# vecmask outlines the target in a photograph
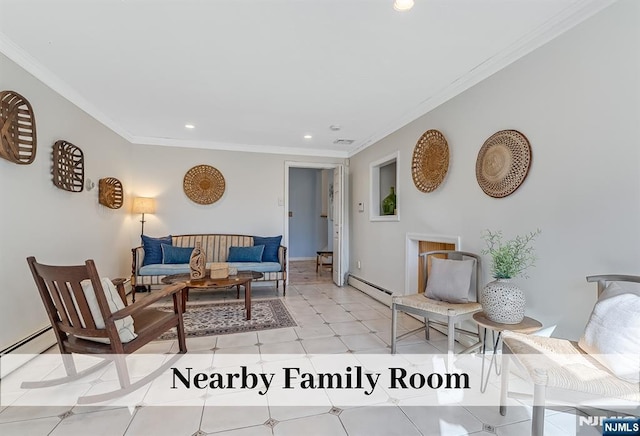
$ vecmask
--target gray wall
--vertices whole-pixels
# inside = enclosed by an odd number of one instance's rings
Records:
[[[581,334],[595,300],[595,285],[586,283],[585,276],[602,273],[640,274],[640,99],[640,2],[622,0],[455,98],[356,155],[350,161],[351,187],[351,246],[350,269],[366,280],[397,292],[405,292],[406,234],[411,233],[460,236],[463,250],[479,252],[485,247],[480,235],[483,229],[502,230],[508,238],[540,228],[543,232],[535,244],[539,258],[537,266],[529,271],[530,278],[515,280],[526,293],[528,315],[538,318],[547,326],[558,325],[555,335],[576,338]],[[517,129],[527,136],[532,146],[533,160],[528,177],[515,193],[503,199],[488,198],[478,186],[475,175],[476,156],[484,141],[495,132],[504,129]],[[369,164],[397,150],[400,152],[400,222],[370,222],[368,207],[364,213],[357,213],[357,203],[369,199]],[[450,167],[446,178],[438,189],[426,195],[415,188],[411,176],[412,152],[420,136],[428,129],[438,129],[446,136],[450,149]],[[489,260],[485,255],[483,282],[490,282]],[[358,260],[362,262],[360,271],[355,267]]]

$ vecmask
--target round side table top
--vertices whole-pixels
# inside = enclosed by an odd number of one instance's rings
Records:
[[[484,328],[500,332],[507,330],[527,334],[533,333],[540,330],[542,328],[542,324],[538,321],[529,317],[525,317],[522,322],[515,324],[505,324],[492,321],[487,318],[483,312],[478,312],[473,315],[473,318],[477,324]]]

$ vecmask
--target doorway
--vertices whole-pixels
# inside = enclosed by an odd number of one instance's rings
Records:
[[[287,262],[295,261],[314,262],[318,251],[333,251],[332,266],[329,270],[332,282],[341,287],[344,283],[344,272],[346,268],[344,193],[344,167],[340,164],[293,162],[285,162],[284,243],[287,247]],[[292,271],[289,265],[287,271]]]

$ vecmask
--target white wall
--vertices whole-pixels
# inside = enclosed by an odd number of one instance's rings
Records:
[[[26,261],[27,257],[33,255],[39,262],[54,264],[79,264],[90,258],[95,260],[101,275],[113,277],[130,275],[130,216],[128,212],[131,177],[129,168],[131,145],[44,85],[0,53],[0,90],[14,90],[28,99],[34,109],[37,131],[37,151],[35,161],[29,165],[18,165],[0,158],[0,302],[0,350],[36,331],[50,325]],[[58,189],[53,185],[51,176],[52,144],[63,138],[84,150],[85,177],[95,181],[97,187],[89,192],[72,193]],[[98,204],[97,179],[110,176],[118,178],[123,184],[125,191],[125,204],[121,209],[111,210]]]
[[[582,332],[595,298],[595,284],[586,284],[585,275],[604,273],[640,273],[640,14],[640,2],[626,0],[616,4],[438,108],[351,158],[351,269],[356,275],[385,288],[403,292],[405,284],[405,237],[408,232],[462,236],[462,249],[478,252],[485,246],[479,235],[484,228],[503,230],[507,237],[541,228],[542,233],[535,245],[539,256],[538,266],[529,271],[530,278],[517,281],[527,295],[527,314],[538,318],[546,325],[558,325],[555,335],[576,338]],[[527,179],[515,193],[503,199],[493,199],[483,193],[475,179],[475,162],[480,147],[491,134],[501,129],[517,129],[527,136],[532,146],[533,162]],[[400,151],[401,222],[369,222],[369,212],[357,213],[357,203],[369,199],[369,164],[396,150]],[[450,149],[450,167],[445,181],[434,193],[422,194],[413,185],[410,167],[413,147],[427,129],[438,129],[446,136]],[[490,281],[489,262],[486,258],[484,282]],[[359,259],[363,263],[360,271],[355,266]]]
[[[222,233],[273,236],[283,234],[286,211],[279,201],[284,199],[285,161],[323,162],[342,163],[342,159],[304,157],[268,154],[135,145],[133,154],[136,170],[134,175],[135,195],[156,197],[157,213],[153,215],[145,215],[145,233],[155,237],[169,234]],[[183,177],[190,168],[201,164],[210,165],[218,169],[225,178],[226,190],[221,199],[211,205],[200,205],[191,201],[183,191]],[[132,235],[131,244],[139,245],[139,222]]]

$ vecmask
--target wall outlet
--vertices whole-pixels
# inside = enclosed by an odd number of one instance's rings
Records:
[[[360,269],[361,269],[361,262],[359,259],[357,262],[357,268]]]

